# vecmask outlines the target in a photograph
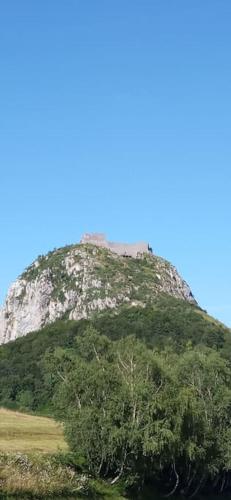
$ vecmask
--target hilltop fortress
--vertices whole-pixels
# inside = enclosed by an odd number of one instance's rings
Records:
[[[152,254],[152,250],[148,243],[144,242],[130,243],[120,243],[110,242],[106,240],[105,234],[101,233],[87,233],[83,235],[83,236],[80,242],[82,244],[90,244],[109,249],[113,252],[121,256],[137,258],[140,254],[147,253]]]
[[[147,304],[156,304],[156,297],[166,295],[197,304],[189,287],[169,262],[155,255],[147,243],[139,242],[132,244],[108,242],[103,234],[85,234],[79,243],[56,249],[46,255],[41,256],[28,266],[15,282],[10,286],[4,305],[0,309],[0,344],[6,343],[33,331],[37,331],[48,324],[63,318],[73,320],[87,319],[105,310],[116,310],[125,305],[143,307]]]

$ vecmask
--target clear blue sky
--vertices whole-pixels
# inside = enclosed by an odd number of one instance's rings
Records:
[[[100,231],[107,233],[109,239],[131,241],[142,239],[149,241],[155,252],[173,262],[189,284],[202,307],[231,327],[231,238],[230,234],[231,190],[231,1],[227,0],[51,0],[7,0],[0,5],[0,230],[1,237],[0,288],[2,302],[8,286],[37,255],[62,245],[79,241],[82,232]]]

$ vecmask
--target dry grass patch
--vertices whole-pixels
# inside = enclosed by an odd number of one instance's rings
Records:
[[[34,416],[18,412],[8,410],[0,408],[0,451],[4,453],[9,452],[18,452],[25,453],[32,452],[51,453],[56,452],[59,450],[64,451],[68,449],[64,439],[61,425],[57,424],[52,418]]]
[[[87,478],[83,475],[75,473],[71,468],[60,464],[57,455],[38,454],[30,457],[19,452],[18,454],[0,454],[0,498],[8,498],[8,495],[18,498],[31,498],[54,498],[54,495],[69,494],[78,494],[76,498],[79,498],[79,494],[87,490],[88,487]]]

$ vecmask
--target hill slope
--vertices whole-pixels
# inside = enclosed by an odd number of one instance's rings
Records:
[[[33,410],[46,410],[52,414],[51,404],[53,393],[52,381],[48,381],[44,376],[43,363],[46,352],[52,352],[56,347],[67,348],[75,348],[76,338],[84,334],[89,327],[96,329],[101,335],[105,335],[113,340],[123,338],[129,335],[134,335],[145,343],[148,347],[160,349],[170,346],[176,351],[180,352],[190,344],[195,345],[201,344],[221,350],[226,356],[230,358],[231,346],[231,339],[230,330],[203,312],[200,308],[183,300],[176,299],[169,296],[155,298],[155,303],[144,308],[140,307],[131,308],[127,306],[121,308],[116,315],[111,311],[105,311],[90,319],[84,319],[77,321],[58,321],[39,330],[0,347],[0,405]]]
[[[167,261],[154,255],[145,253],[140,255],[136,258],[120,256],[108,249],[89,244],[79,244],[61,248],[38,258],[17,280],[10,289],[3,307],[0,311],[0,343],[4,343],[38,329],[61,318],[77,320],[90,317],[93,313],[109,309],[115,309],[124,304],[131,306],[141,305],[143,307],[148,304],[154,302],[159,295],[166,294],[193,303],[195,300],[187,284],[179,275],[176,269]]]

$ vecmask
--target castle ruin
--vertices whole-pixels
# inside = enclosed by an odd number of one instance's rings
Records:
[[[83,235],[83,236],[80,242],[82,244],[90,244],[109,249],[113,252],[121,256],[137,258],[141,254],[145,253],[152,254],[152,250],[148,243],[144,242],[130,243],[120,243],[110,242],[106,240],[105,234],[101,233],[87,233]]]

